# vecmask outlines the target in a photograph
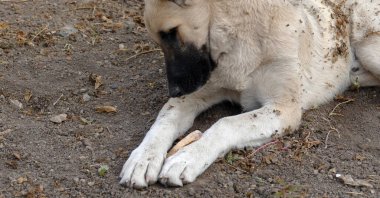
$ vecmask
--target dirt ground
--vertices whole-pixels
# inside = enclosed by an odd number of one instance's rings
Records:
[[[0,198],[17,197],[351,197],[380,197],[380,88],[368,88],[346,92],[336,101],[306,112],[300,129],[293,134],[283,137],[260,149],[250,148],[231,152],[215,163],[193,183],[180,188],[166,188],[158,184],[140,191],[118,185],[118,174],[131,151],[138,145],[153,122],[160,108],[168,98],[164,66],[162,54],[147,36],[141,17],[143,2],[134,0],[122,1],[59,0],[0,0]],[[221,117],[239,113],[239,107],[229,104],[221,104],[199,116],[193,128],[204,130]],[[96,111],[96,107],[106,105],[116,107],[118,112],[102,113]],[[50,118],[61,114],[67,114],[66,120],[61,123],[53,123]],[[99,174],[99,167],[109,167],[108,172]]]

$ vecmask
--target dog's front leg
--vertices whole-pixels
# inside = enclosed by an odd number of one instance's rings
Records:
[[[182,135],[191,127],[196,116],[210,106],[220,102],[225,99],[228,99],[223,91],[211,91],[206,88],[202,89],[202,90],[181,98],[171,98],[164,106],[161,110],[155,122],[146,135],[142,142],[131,154],[124,166],[120,175],[121,179],[120,184],[126,184],[132,187],[139,188],[145,187],[156,182],[168,149],[171,147],[175,139]]]
[[[172,156],[166,159],[162,170],[160,174],[160,182],[166,185],[177,186],[181,186],[185,183],[192,182],[214,162],[219,156],[224,154],[233,148],[240,148],[246,146],[258,146],[271,140],[275,134],[280,135],[289,130],[293,130],[298,127],[302,112],[301,108],[291,105],[268,105],[256,110],[235,116],[223,118],[216,123],[209,129],[204,134],[201,139],[185,147]]]

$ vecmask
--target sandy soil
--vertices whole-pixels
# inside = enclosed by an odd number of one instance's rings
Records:
[[[142,190],[129,189],[118,184],[118,175],[123,164],[132,150],[138,145],[153,122],[160,108],[168,98],[162,54],[147,36],[141,17],[143,3],[135,0],[122,1],[28,0],[0,0],[0,198],[11,197],[221,197],[380,197],[380,88],[367,88],[344,93],[344,97],[306,113],[299,130],[259,150],[252,148],[232,152],[215,163],[193,183],[180,188],[166,188],[158,184]],[[222,104],[211,109],[197,119],[194,129],[204,130],[221,117],[239,113],[239,107],[229,104]],[[96,113],[96,107],[108,105],[118,108],[116,113]],[[67,114],[66,120],[58,124],[49,120],[59,114]],[[92,74],[101,76],[100,87],[96,89],[93,81],[88,77]],[[352,176],[355,182],[342,181],[335,174]],[[97,171],[102,164],[110,167],[107,173],[101,176]],[[362,186],[352,186],[356,182]],[[330,115],[335,106],[334,114]]]

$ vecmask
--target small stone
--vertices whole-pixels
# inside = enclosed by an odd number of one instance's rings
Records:
[[[83,94],[82,98],[83,102],[89,102],[91,100],[91,96],[88,96],[90,95],[86,93],[84,94]]]
[[[5,101],[5,96],[4,95],[0,95],[0,101]],[[379,118],[380,118],[380,117],[379,116]]]
[[[88,182],[89,187],[90,186],[94,186],[95,184],[95,182]]]
[[[10,99],[11,104],[15,107],[19,109],[22,109],[23,108],[23,104],[17,100]]]
[[[125,48],[124,44],[119,44],[119,50],[124,50]]]
[[[76,183],[79,183],[79,178],[76,177],[72,180]]]
[[[136,23],[135,22],[131,20],[127,20],[126,22],[125,20],[125,25],[127,30],[129,31],[133,31],[135,29],[136,25]]]
[[[163,69],[159,69],[159,74],[163,74]]]
[[[62,37],[68,37],[73,34],[77,33],[79,31],[76,28],[71,25],[67,25],[65,26],[60,30],[58,34]]]
[[[50,117],[50,121],[54,123],[59,124],[67,120],[67,114],[61,114],[56,116],[55,116],[51,118]]]
[[[318,170],[314,170],[313,173],[314,174],[316,175],[320,172]]]
[[[80,179],[81,184],[82,183],[85,183],[87,181],[84,179]]]
[[[191,196],[193,196],[197,193],[196,192],[193,188],[189,188],[188,190],[188,194]]]
[[[88,89],[86,88],[81,88],[79,91],[80,93],[84,93],[88,91]]]
[[[109,88],[113,89],[117,89],[119,87],[115,84],[113,84],[109,86],[111,87]]]
[[[84,146],[89,146],[90,148],[91,144],[90,140],[87,139],[83,139],[82,142]]]

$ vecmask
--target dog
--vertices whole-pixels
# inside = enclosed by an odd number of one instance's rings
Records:
[[[250,146],[259,146],[270,141],[274,138],[290,133],[298,128],[304,111],[330,101],[338,94],[349,88],[353,84],[362,86],[380,86],[380,0],[363,1],[355,0],[164,0],[145,0],[144,20],[150,37],[160,45],[164,54],[170,99],[163,107],[154,123],[139,146],[133,151],[124,166],[120,175],[120,183],[135,188],[144,188],[158,181],[166,186],[181,186],[194,181],[201,174],[220,156],[232,149]],[[230,101],[240,104],[244,111],[239,115],[222,118],[205,131],[199,140],[181,149],[171,157],[166,158],[166,153],[176,139],[184,134],[191,127],[196,116],[211,106],[224,101]]]

